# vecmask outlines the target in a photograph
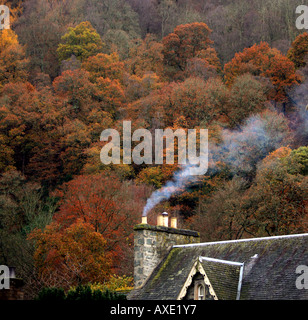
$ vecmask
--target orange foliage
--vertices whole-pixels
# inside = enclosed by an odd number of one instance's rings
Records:
[[[186,69],[187,60],[195,57],[203,50],[207,50],[212,42],[209,38],[211,31],[208,26],[204,23],[190,23],[192,24],[181,25],[177,26],[172,33],[167,36],[162,40],[163,48],[162,52],[164,57],[163,61],[166,75],[170,78],[174,78],[179,77],[181,73]],[[208,62],[213,61],[211,58]]]
[[[139,77],[142,77],[145,73],[152,72],[160,76],[163,74],[163,58],[162,51],[163,45],[152,35],[148,34],[145,39],[141,41],[139,45],[130,49],[130,56],[126,63],[128,65],[130,73]]]
[[[17,35],[13,30],[9,29],[0,30],[0,89],[5,84],[10,82],[23,81],[27,79],[28,74],[27,69],[29,60],[26,57],[24,48],[19,44]]]
[[[61,286],[67,289],[72,286],[80,284],[86,284],[89,282],[98,282],[102,283],[110,278],[111,272],[111,256],[106,249],[106,241],[100,233],[94,231],[93,226],[81,220],[78,220],[66,229],[62,230],[59,224],[53,223],[46,227],[45,231],[35,230],[30,234],[29,239],[35,240],[35,248],[34,259],[40,280],[47,286]]]
[[[125,251],[132,243],[132,228],[139,220],[142,214],[142,210],[149,192],[147,188],[128,183],[122,183],[116,175],[105,172],[101,174],[91,175],[81,175],[69,182],[61,186],[54,194],[60,198],[60,205],[59,210],[55,215],[55,221],[60,224],[62,228],[67,228],[79,219],[91,225],[95,231],[101,234],[107,242],[106,245],[106,250],[112,254],[116,262],[125,258]],[[113,267],[118,267],[118,264]]]
[[[301,79],[296,73],[294,63],[276,49],[270,48],[268,44],[262,41],[259,45],[256,44],[249,48],[244,49],[243,52],[236,53],[234,58],[228,63],[224,67],[225,78],[227,85],[231,85],[238,76],[246,73],[250,73],[255,76],[265,77],[270,79],[274,89],[270,91],[268,98],[281,102],[286,102],[287,99],[285,90],[294,84],[298,84]]]
[[[99,77],[108,78],[112,80],[117,80],[122,81],[123,79],[124,67],[124,63],[120,61],[117,53],[112,53],[111,55],[100,53],[90,57],[82,63],[82,68],[90,72],[91,76],[91,80],[94,81]]]

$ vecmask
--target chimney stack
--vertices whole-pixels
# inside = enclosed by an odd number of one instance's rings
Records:
[[[177,229],[177,219],[174,217],[171,218],[171,227],[168,226],[168,213],[165,212],[157,216],[157,226],[153,226],[146,223],[146,217],[142,217],[142,224],[136,225],[134,228],[134,282],[135,288],[142,287],[155,268],[172,247],[174,245],[180,245],[200,242],[199,232],[189,230]]]

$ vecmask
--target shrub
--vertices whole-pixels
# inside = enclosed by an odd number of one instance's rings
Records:
[[[63,288],[43,288],[39,293],[37,299],[35,300],[44,301],[64,301],[65,299],[65,293]]]

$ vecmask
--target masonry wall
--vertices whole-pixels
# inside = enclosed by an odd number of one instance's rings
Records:
[[[169,251],[173,245],[179,245],[193,243],[199,243],[200,241],[199,233],[194,231],[170,228],[169,227],[153,226],[146,224],[141,224],[134,227],[134,282],[135,288],[141,287],[149,276],[150,276],[154,269]]]

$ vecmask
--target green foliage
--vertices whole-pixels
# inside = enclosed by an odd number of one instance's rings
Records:
[[[59,56],[59,60],[62,61],[68,59],[73,55],[75,55],[77,59],[83,61],[89,57],[97,54],[102,51],[103,47],[103,43],[100,36],[92,26],[90,22],[86,21],[81,23],[74,28],[70,27],[67,32],[62,38],[62,42],[59,46],[57,50]]]
[[[98,289],[96,290],[92,290],[90,285],[80,285],[75,288],[70,289],[68,292],[66,296],[66,300],[69,301],[93,301],[114,300],[124,300],[126,299],[125,295],[121,294],[116,294],[118,293],[106,289],[103,291]]]
[[[287,159],[286,162],[288,166],[288,172],[292,174],[299,174],[304,176],[308,176],[308,147],[303,146],[295,150],[293,150]]]
[[[137,178],[137,181],[141,183],[144,183],[148,185],[155,186],[153,187],[158,188],[162,187],[163,175],[162,170],[161,172],[161,167],[157,166],[158,167],[149,167],[142,170],[139,174]]]
[[[39,293],[36,299],[36,300],[41,301],[51,302],[64,301],[65,299],[65,293],[64,289],[60,288],[56,288],[54,287],[52,288],[43,288]]]
[[[50,302],[65,301],[80,301],[85,302],[94,301],[117,300],[126,300],[126,296],[123,294],[119,294],[113,291],[107,289],[103,290],[103,291],[99,289],[93,290],[90,285],[79,285],[78,287],[72,288],[66,293],[63,288],[58,288],[54,287],[48,288],[44,288],[41,290],[35,300],[42,301]]]

